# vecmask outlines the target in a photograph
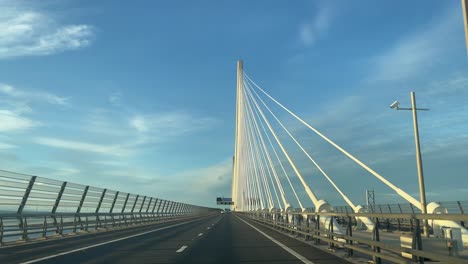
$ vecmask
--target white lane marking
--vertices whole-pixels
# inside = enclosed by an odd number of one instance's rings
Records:
[[[208,231],[210,228],[211,227],[207,227]]]
[[[188,246],[183,246],[176,251],[178,253],[179,253],[183,252]]]
[[[198,236],[202,236],[203,234],[204,233],[199,233]]]
[[[80,248],[64,252],[59,253],[57,254],[44,257],[24,262],[21,263],[23,264],[27,264],[34,263],[45,260],[57,257],[84,250],[112,243],[143,235],[167,229],[181,225],[187,224],[192,222],[197,221],[204,218],[199,218],[201,219],[197,219],[186,222],[181,223],[152,230],[137,234],[132,235],[125,237],[112,240]]]
[[[246,221],[242,219],[236,215],[237,218],[245,223],[260,233],[264,236],[269,239],[288,252],[304,263],[309,264],[315,264],[311,261],[309,261],[309,260],[290,248],[278,241],[273,238],[257,228]]]

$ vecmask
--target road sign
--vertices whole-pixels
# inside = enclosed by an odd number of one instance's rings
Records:
[[[233,203],[232,198],[217,197],[216,200],[218,205],[234,205],[234,201]]]

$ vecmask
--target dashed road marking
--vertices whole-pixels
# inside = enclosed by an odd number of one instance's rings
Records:
[[[188,246],[184,246],[186,245],[183,246],[176,251],[178,253],[180,253],[184,251]]]

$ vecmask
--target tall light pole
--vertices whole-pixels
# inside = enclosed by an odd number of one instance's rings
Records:
[[[466,41],[467,53],[468,51],[468,0],[461,0],[463,16],[464,17],[464,21],[465,35]]]
[[[414,131],[415,142],[416,154],[416,159],[418,175],[418,179],[420,192],[421,210],[423,214],[427,214],[426,200],[425,187],[424,181],[422,160],[420,148],[419,135],[418,123],[417,116],[417,110],[430,110],[426,108],[416,108],[416,100],[414,91],[410,92],[411,97],[412,107],[410,108],[403,108],[399,107],[399,103],[400,102],[396,101],[390,105],[390,108],[398,110],[410,110],[412,111]],[[424,222],[424,233],[426,237],[429,237],[427,219]]]

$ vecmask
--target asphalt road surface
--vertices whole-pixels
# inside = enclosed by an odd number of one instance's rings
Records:
[[[129,229],[84,235],[28,244],[0,248],[0,263],[136,263],[303,263],[328,264],[350,263],[342,259],[272,230],[254,223],[233,213],[227,213],[198,218]]]

